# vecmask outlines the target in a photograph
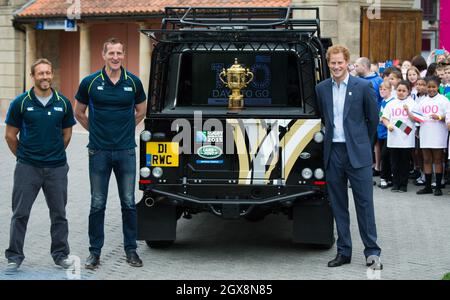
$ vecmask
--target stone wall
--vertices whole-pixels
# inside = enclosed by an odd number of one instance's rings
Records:
[[[22,92],[24,84],[23,82],[24,64],[25,34],[12,26],[12,14],[15,8],[10,5],[12,1],[4,1],[0,3],[0,123],[4,123],[4,118],[10,102],[13,98]]]
[[[341,44],[345,45],[349,48],[352,55],[352,59],[359,57],[360,52],[361,12],[361,7],[370,7],[379,5],[382,9],[389,8],[412,8],[414,4],[414,0],[327,0],[293,0],[291,4],[301,7],[319,7],[320,11],[321,32],[321,36],[332,38],[334,44]]]

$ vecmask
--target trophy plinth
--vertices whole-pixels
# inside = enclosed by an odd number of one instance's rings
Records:
[[[225,70],[225,68],[219,75],[219,77],[226,87],[230,88],[231,92],[228,103],[228,110],[240,110],[244,108],[244,98],[242,94],[241,95],[241,90],[247,86],[253,79],[253,73],[239,64],[237,58],[235,58],[235,63],[229,68]],[[224,77],[226,80],[225,82]]]

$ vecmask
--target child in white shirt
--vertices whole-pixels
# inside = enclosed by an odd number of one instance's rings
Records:
[[[415,111],[422,114],[424,119],[420,126],[419,136],[420,138],[420,146],[423,154],[425,178],[426,179],[425,188],[417,191],[417,194],[429,194],[433,193],[431,186],[433,167],[433,163],[436,177],[436,187],[434,193],[435,196],[442,196],[441,183],[443,175],[443,166],[442,161],[443,155],[443,151],[447,146],[447,139],[448,131],[445,122],[445,116],[447,111],[448,103],[447,98],[438,93],[440,81],[438,77],[434,76],[426,78],[427,84],[428,96],[424,99],[416,106]]]
[[[390,150],[392,172],[393,176],[393,186],[391,190],[394,192],[406,192],[407,188],[409,172],[409,164],[411,156],[411,152],[415,145],[415,125],[413,120],[409,115],[409,109],[411,109],[416,105],[414,100],[410,97],[411,87],[409,81],[401,81],[397,87],[397,98],[389,102],[383,110],[382,119],[384,124],[388,129],[387,145]]]
[[[389,80],[385,79],[380,85],[379,88],[380,94],[383,99],[381,103],[380,112],[380,120],[379,124],[377,128],[378,141],[380,145],[381,151],[381,168],[380,181],[379,188],[385,189],[392,185],[392,174],[391,167],[390,150],[387,146],[387,129],[383,123],[382,117],[385,106],[396,98],[392,97],[391,94],[392,87]]]

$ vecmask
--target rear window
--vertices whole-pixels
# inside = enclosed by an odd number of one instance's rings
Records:
[[[240,92],[244,95],[245,107],[252,107],[274,106],[283,107],[301,107],[301,87],[298,68],[297,57],[294,52],[281,51],[277,52],[260,52],[256,53],[234,52],[229,52],[186,52],[182,54],[179,77],[177,99],[177,106],[211,106],[226,107],[228,103],[228,97],[231,92],[219,79],[219,75],[222,70],[231,67],[236,57],[242,66],[249,69],[254,75],[254,79]]]

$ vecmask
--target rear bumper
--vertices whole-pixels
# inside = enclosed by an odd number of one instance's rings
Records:
[[[182,203],[184,202],[196,204],[228,204],[251,205],[263,205],[280,203],[298,200],[304,198],[319,197],[327,195],[325,186],[320,187],[312,186],[269,186],[247,185],[243,186],[239,185],[155,185],[153,186],[148,186],[144,189],[144,197],[149,194],[166,197]]]

